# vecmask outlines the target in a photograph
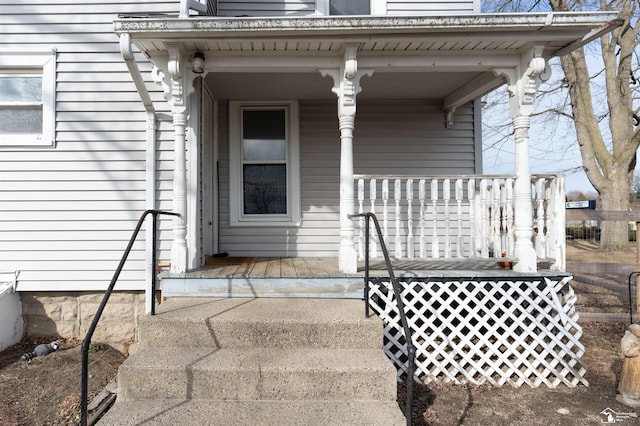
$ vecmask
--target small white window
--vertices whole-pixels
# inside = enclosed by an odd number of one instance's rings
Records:
[[[231,101],[230,106],[230,218],[232,226],[249,225],[272,226],[298,226],[300,219],[299,146],[298,137],[298,107],[296,101],[278,102],[239,102]]]
[[[370,15],[371,11],[370,4],[370,0],[329,0],[329,15]]]
[[[55,63],[56,55],[55,51],[45,53],[39,52],[0,52],[0,147],[17,146],[53,146],[55,138]]]
[[[387,4],[386,0],[316,0],[316,10],[319,15],[331,16],[350,15],[364,16],[373,15],[386,15],[387,11]]]

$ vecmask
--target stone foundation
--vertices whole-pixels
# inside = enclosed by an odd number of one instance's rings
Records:
[[[25,337],[58,337],[66,339],[83,340],[104,295],[104,292],[20,292],[23,308],[24,330]],[[145,314],[145,296],[143,291],[116,292],[111,295],[92,338],[92,342],[108,344],[121,351],[126,352],[130,344],[137,341],[139,318]]]

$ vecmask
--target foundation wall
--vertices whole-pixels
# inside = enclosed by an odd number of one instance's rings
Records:
[[[83,340],[105,293],[103,292],[21,292],[21,297],[23,308],[24,331],[25,337],[48,337]],[[111,295],[92,338],[92,342],[108,344],[119,350],[124,352],[128,351],[129,345],[137,341],[139,319],[145,314],[144,297],[144,292],[130,291],[128,292],[116,292]]]

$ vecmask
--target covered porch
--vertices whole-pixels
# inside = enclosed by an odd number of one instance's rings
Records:
[[[208,254],[206,229],[213,221],[222,234],[218,252],[255,257],[256,241],[286,258],[307,258],[321,243],[324,256],[338,261],[337,269],[346,276],[358,273],[363,254],[362,224],[352,218],[355,213],[373,211],[384,221],[387,243],[395,259],[504,259],[512,262],[513,272],[538,273],[538,259],[550,260],[549,269],[564,269],[563,234],[556,229],[563,212],[561,181],[543,177],[532,179],[528,162],[530,116],[538,86],[548,75],[547,59],[582,45],[607,30],[602,24],[615,17],[611,14],[559,14],[481,15],[454,17],[404,17],[214,18],[126,17],[114,22],[125,58],[137,83],[141,80],[132,45],[148,55],[171,109],[173,130],[172,210],[180,214],[171,227],[171,272],[176,276],[200,271]],[[284,107],[299,114],[299,141],[292,151],[292,175],[287,223],[243,221],[238,155],[241,142],[231,125],[217,120],[233,116],[238,101],[290,99]],[[513,176],[482,176],[479,97],[506,83],[509,89],[516,149]],[[214,152],[227,162],[222,164],[220,215],[207,210],[203,200],[207,193],[200,177],[213,167],[202,161],[205,137],[198,131],[209,124],[222,139]],[[208,88],[223,112],[210,121],[202,112],[202,87]],[[153,169],[149,183],[150,203],[156,205]],[[384,162],[394,149],[402,150],[401,159]],[[328,113],[333,114],[333,129],[326,129]],[[404,121],[411,110],[413,122]],[[370,253],[376,258],[375,240]],[[136,85],[145,94],[144,84]]]

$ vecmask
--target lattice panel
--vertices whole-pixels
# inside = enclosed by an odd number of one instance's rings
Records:
[[[415,280],[401,282],[402,294],[417,354],[415,380],[426,383],[437,382],[461,384],[465,383],[521,386],[525,384],[535,388],[543,384],[553,388],[562,383],[570,387],[588,383],[585,378],[586,368],[582,360],[584,347],[579,340],[582,334],[575,308],[576,296],[569,284],[571,277],[530,279],[505,278],[501,280]],[[407,372],[407,359],[405,342],[391,285],[387,278],[371,283],[370,296],[371,308],[384,322],[384,348],[387,355],[397,366],[399,377]]]

